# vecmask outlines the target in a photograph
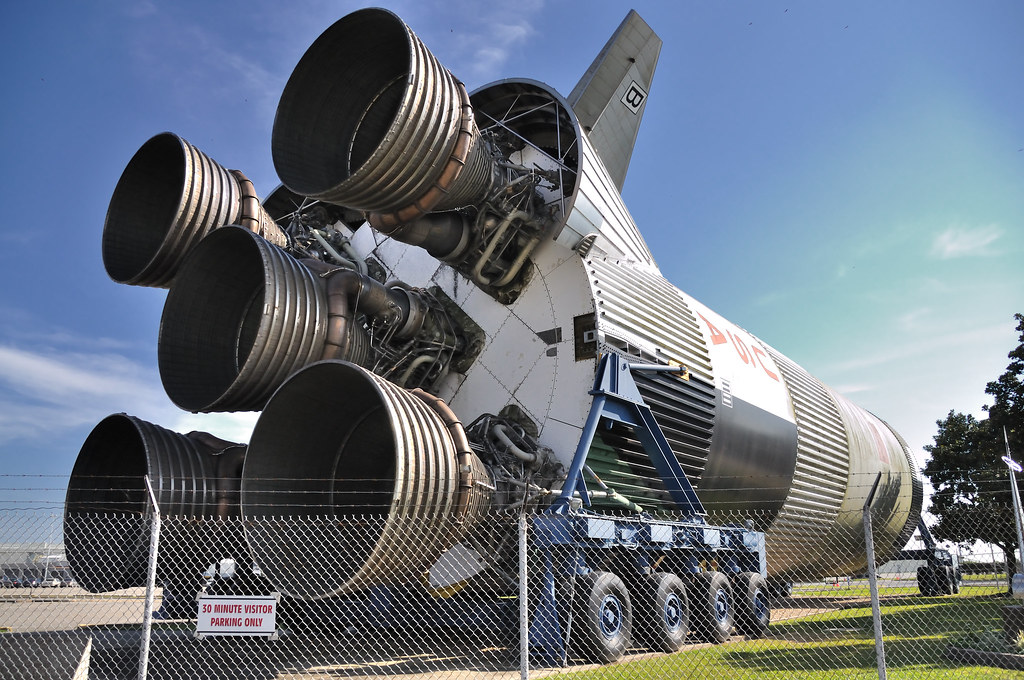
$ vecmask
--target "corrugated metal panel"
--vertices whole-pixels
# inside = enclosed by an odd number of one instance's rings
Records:
[[[708,350],[694,314],[676,288],[654,270],[602,258],[592,258],[587,267],[597,306],[597,328],[603,335],[605,344],[630,356],[648,361],[679,362],[691,371],[691,381],[683,381],[672,375],[635,375],[638,387],[664,433],[678,461],[695,486],[706,466],[714,424],[715,392]],[[610,487],[646,508],[671,510],[675,507],[647,456],[629,429],[618,426],[602,433],[603,447],[592,467]]]
[[[684,381],[671,374],[634,374],[637,386],[663,432],[677,460],[692,483],[696,486],[707,462],[714,425],[715,393],[711,385],[694,378]],[[588,454],[588,464],[611,488],[649,510],[675,511],[676,507],[648,456],[630,428],[615,424],[610,430],[603,430]]]
[[[675,287],[656,272],[595,258],[588,262],[588,271],[597,304],[597,327],[605,336],[606,342],[613,344],[617,341],[645,350],[647,359],[657,358],[683,363],[695,375],[713,385],[712,370],[705,341],[693,313]]]
[[[887,421],[882,421],[898,440],[906,457],[911,474],[912,497],[911,502],[911,510],[907,521],[892,547],[893,552],[901,550],[907,545],[917,528],[918,521],[920,517],[923,504],[923,481],[916,461],[907,443],[902,436],[891,427]]]
[[[606,242],[597,241],[596,248],[654,266],[655,261],[631,215],[623,202],[618,188],[608,174],[602,160],[586,135],[581,133],[579,137],[580,151],[578,182],[572,198],[573,206],[567,217],[567,225],[581,235],[597,231]]]
[[[846,431],[839,411],[825,386],[791,361],[768,346],[768,351],[782,372],[790,393],[797,425],[798,453],[792,489],[767,536],[768,559],[776,573],[794,565],[807,566],[809,555],[820,554],[828,560],[820,544],[833,528],[846,491],[849,469],[849,450]]]
[[[685,381],[672,374],[636,374],[634,378],[642,396],[649,407],[681,466],[692,483],[696,485],[704,470],[709,455],[715,415],[715,392],[713,386],[695,378]]]

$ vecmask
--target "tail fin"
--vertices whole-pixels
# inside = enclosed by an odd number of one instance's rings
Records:
[[[612,179],[620,190],[623,186],[662,44],[661,40],[634,10],[630,11],[568,97],[569,102],[592,143],[604,162]]]

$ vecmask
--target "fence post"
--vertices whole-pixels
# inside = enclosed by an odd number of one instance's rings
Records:
[[[529,674],[529,625],[528,602],[527,551],[527,521],[525,511],[519,515],[518,525],[519,599],[519,633],[520,655],[520,680],[528,680]]]
[[[148,676],[148,659],[151,636],[157,559],[161,521],[160,510],[148,476],[146,474],[144,481],[153,507],[146,590],[143,624],[138,676],[139,680],[146,680]]]
[[[863,507],[863,519],[865,535],[868,574],[872,606],[873,622],[875,637],[875,645],[879,679],[886,680],[887,676],[882,629],[881,624],[880,607],[876,572],[870,507],[882,474],[878,473]]]

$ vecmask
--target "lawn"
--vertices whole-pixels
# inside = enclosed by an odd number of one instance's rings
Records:
[[[829,679],[858,680],[878,677],[870,601],[839,602],[841,608],[774,623],[765,639],[690,648],[675,654],[628,660],[612,666],[571,673],[573,678],[684,678],[822,680]],[[927,598],[903,595],[903,588],[883,589],[882,625],[888,677],[895,680],[926,679],[1001,679],[1024,676],[1013,671],[979,665],[962,665],[944,657],[947,646],[1001,630],[1001,608],[1012,601],[1002,598],[1000,588],[971,588],[959,596]]]

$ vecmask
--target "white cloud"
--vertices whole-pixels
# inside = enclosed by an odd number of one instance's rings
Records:
[[[426,40],[427,44],[437,55],[439,50],[450,56],[442,57],[442,61],[451,60],[444,64],[458,77],[464,80],[471,89],[477,85],[508,75],[505,68],[518,46],[524,44],[537,32],[530,20],[543,8],[543,3],[536,0],[523,0],[511,6],[498,3],[459,2],[451,11],[462,20],[456,24],[457,41],[446,45]]]
[[[138,394],[140,390],[148,389],[137,365],[122,356],[110,354],[62,354],[58,356],[49,356],[11,347],[0,347],[0,380],[22,395],[48,403],[65,403],[72,400],[118,395]]]
[[[927,307],[915,309],[906,312],[896,318],[896,324],[899,329],[906,331],[913,331],[922,330],[924,326],[923,322],[928,321],[931,315],[931,309]]]
[[[1002,323],[995,325],[971,328],[964,330],[955,327],[951,332],[928,334],[922,331],[919,336],[896,345],[884,343],[877,352],[842,361],[835,362],[826,368],[828,374],[835,375],[886,366],[902,367],[908,360],[917,359],[923,356],[938,356],[947,355],[954,347],[970,350],[988,345],[994,337],[999,338],[1005,332],[1007,324]]]
[[[171,413],[175,410],[164,395],[154,372],[145,369],[136,363],[118,354],[41,353],[10,346],[0,347],[0,390],[5,396],[0,402],[0,442],[51,435],[57,432],[96,423],[109,414],[132,409],[134,415],[148,419]]]
[[[255,412],[212,414],[194,414],[180,411],[165,395],[156,373],[118,354],[44,353],[7,346],[0,348],[0,405],[0,443],[48,437],[63,431],[94,426],[110,414],[124,412],[177,432],[204,431],[230,441],[247,443],[259,414]]]
[[[997,254],[989,247],[1002,236],[1003,230],[995,225],[977,227],[950,227],[938,235],[932,243],[931,254],[942,259],[948,259],[972,256],[987,256]]]

